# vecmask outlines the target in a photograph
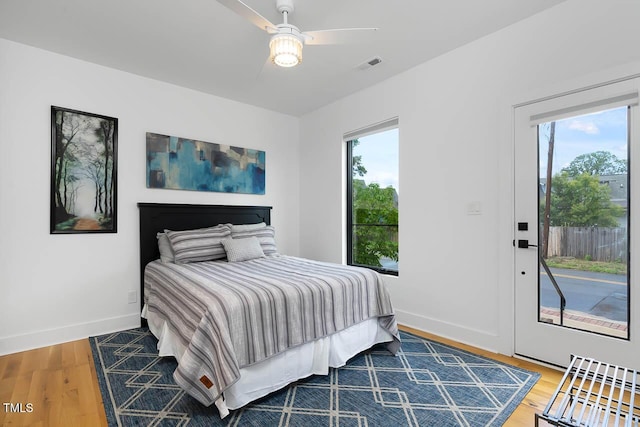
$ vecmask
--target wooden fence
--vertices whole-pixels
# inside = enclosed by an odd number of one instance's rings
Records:
[[[615,261],[627,264],[627,251],[628,245],[626,228],[588,227],[550,227],[549,234],[549,247],[548,256],[568,256],[578,258],[588,258],[595,261],[606,261],[610,262]]]

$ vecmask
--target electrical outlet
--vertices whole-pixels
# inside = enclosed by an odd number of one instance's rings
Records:
[[[131,304],[136,303],[137,301],[137,292],[135,291],[129,291],[128,294],[128,303]]]

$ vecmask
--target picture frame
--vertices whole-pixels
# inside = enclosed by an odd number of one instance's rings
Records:
[[[101,233],[117,233],[117,161],[118,119],[111,117],[51,105],[51,183],[50,206],[50,234]]]

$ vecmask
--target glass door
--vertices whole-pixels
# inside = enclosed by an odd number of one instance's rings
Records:
[[[638,364],[638,346],[632,338],[633,310],[631,286],[634,275],[629,251],[632,241],[630,194],[634,190],[630,156],[633,137],[633,123],[637,107],[637,81],[629,81],[539,102],[517,108],[515,114],[515,218],[514,243],[516,269],[515,290],[516,306],[515,349],[517,354],[566,367],[572,354],[592,357],[632,367]]]

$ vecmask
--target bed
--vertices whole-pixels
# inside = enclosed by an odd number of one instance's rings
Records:
[[[273,236],[269,207],[139,203],[140,227],[141,309],[143,320],[158,339],[158,351],[161,356],[174,356],[179,363],[173,377],[185,391],[204,405],[216,404],[222,418],[229,413],[294,381],[315,374],[326,375],[330,367],[341,367],[353,356],[379,343],[386,343],[390,353],[395,354],[400,345],[395,317],[388,294],[380,276],[371,270],[321,262],[279,254]],[[158,234],[164,231],[173,244],[176,260],[187,252],[181,252],[180,239],[191,242],[198,233],[220,233],[227,253],[210,260],[163,262],[160,258]],[[264,256],[238,258],[231,244],[256,245]]]

